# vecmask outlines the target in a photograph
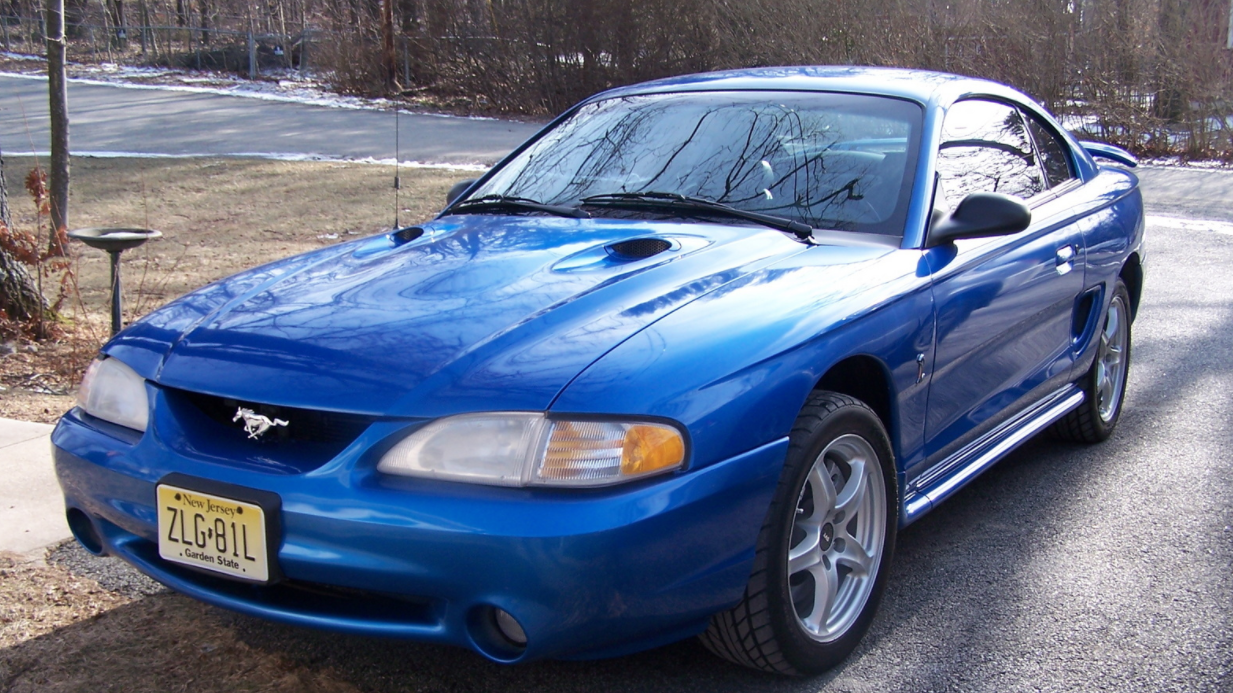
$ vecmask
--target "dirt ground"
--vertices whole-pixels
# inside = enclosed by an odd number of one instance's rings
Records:
[[[287,661],[282,656],[256,649],[239,639],[234,630],[221,621],[221,612],[169,591],[140,598],[127,597],[105,589],[88,577],[76,576],[62,567],[39,562],[25,562],[12,555],[0,554],[0,690],[13,693],[67,691],[165,692],[170,691],[259,691],[340,693],[358,690],[326,669],[320,670]]]
[[[393,167],[354,163],[286,162],[250,159],[105,159],[77,158],[73,160],[70,206],[70,227],[121,226],[160,229],[164,237],[121,255],[125,324],[192,289],[262,263],[389,229],[394,221]],[[73,404],[73,394],[82,371],[109,334],[109,273],[106,253],[71,243],[73,281],[59,325],[65,334],[60,339],[40,343],[10,342],[0,344],[0,417],[52,423]],[[475,173],[435,169],[402,169],[399,220],[404,225],[425,220],[439,210],[450,185]],[[29,157],[6,157],[4,164],[16,229],[46,234],[46,218],[40,219],[21,182],[37,162]],[[45,278],[45,294],[54,295],[55,276]]]
[[[188,291],[257,264],[389,229],[394,216],[393,169],[376,165],[229,159],[77,159],[72,164],[71,227],[132,226],[159,229],[165,236],[122,256],[126,323]],[[302,663],[246,643],[226,620],[225,613],[171,592],[131,595],[57,563],[0,553],[0,691],[316,691],[328,693],[358,690],[328,669]],[[71,247],[73,285],[59,324],[63,336],[51,342],[0,342],[0,417],[52,422],[71,405],[81,370],[108,335],[109,285],[106,254],[73,243]],[[426,220],[440,207],[450,184],[475,174],[445,170],[403,169],[400,220],[405,224]],[[20,182],[36,161],[9,156],[4,167],[17,229],[34,232],[42,223]]]

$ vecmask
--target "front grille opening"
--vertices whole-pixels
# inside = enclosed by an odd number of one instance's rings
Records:
[[[286,473],[301,473],[318,467],[337,455],[360,436],[376,418],[367,416],[266,404],[181,390],[167,389],[167,399],[172,405],[173,412],[185,435],[185,443],[193,452]],[[245,430],[245,420],[236,416],[241,409],[269,418],[272,425],[255,437]]]
[[[186,397],[212,420],[243,432],[244,426],[243,421],[235,421],[237,413],[242,408],[273,420],[288,421],[286,426],[273,425],[257,439],[251,439],[260,444],[294,441],[347,445],[361,434],[372,421],[372,417],[257,403],[197,393],[185,392]]]

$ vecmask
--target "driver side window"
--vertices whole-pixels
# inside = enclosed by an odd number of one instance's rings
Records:
[[[940,194],[948,208],[953,209],[967,195],[977,192],[997,192],[1015,196],[1025,200],[1042,192],[1046,187],[1024,122],[1017,109],[1001,103],[981,100],[969,100],[957,103],[948,111],[943,128],[943,138],[939,153],[937,169],[940,177]]]

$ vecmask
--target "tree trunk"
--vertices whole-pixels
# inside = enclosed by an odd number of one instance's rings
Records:
[[[202,45],[208,45],[210,38],[209,31],[207,31],[210,27],[209,23],[210,11],[208,0],[199,0],[200,26],[202,30],[201,35],[201,41]]]
[[[1156,90],[1153,105],[1154,115],[1172,123],[1181,122],[1188,109],[1190,96],[1187,92],[1183,67],[1185,63],[1183,56],[1187,49],[1185,42],[1188,27],[1185,16],[1187,3],[1182,0],[1161,0],[1158,18],[1160,49],[1156,75]]]
[[[51,231],[48,250],[54,255],[62,255],[64,251],[60,231],[68,229],[69,167],[69,129],[65,64],[65,51],[63,6],[64,0],[47,0],[47,37],[49,106],[51,141],[49,184]]]
[[[383,57],[382,57],[385,86],[387,94],[393,94],[401,89],[397,79],[398,74],[394,35],[393,6],[393,0],[382,0],[381,6],[382,20]]]
[[[7,186],[3,171],[3,154],[0,150],[0,224],[2,224],[7,228],[12,229],[11,214],[8,203]]]
[[[9,318],[22,321],[28,320],[41,314],[45,307],[41,294],[37,290],[34,280],[24,266],[0,245],[0,308]],[[3,156],[0,152],[0,224],[11,230],[11,219],[7,202],[7,192],[4,174]]]

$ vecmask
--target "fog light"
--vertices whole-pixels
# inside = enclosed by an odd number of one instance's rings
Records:
[[[521,626],[512,615],[501,609],[498,608],[494,610],[496,624],[501,634],[513,644],[521,647],[526,645],[527,639],[525,632]]]

